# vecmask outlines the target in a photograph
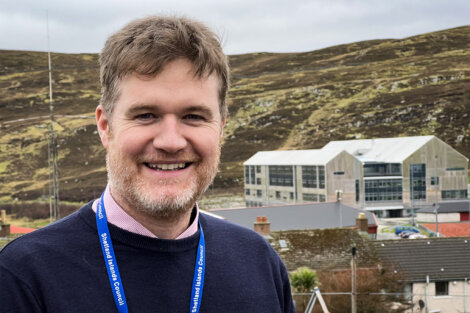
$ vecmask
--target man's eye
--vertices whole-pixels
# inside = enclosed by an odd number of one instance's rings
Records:
[[[139,114],[136,118],[140,120],[146,120],[151,119],[155,116],[153,114],[149,113],[145,113],[143,114]]]
[[[202,116],[194,114],[189,114],[187,115],[183,118],[190,120],[203,120],[204,118]]]

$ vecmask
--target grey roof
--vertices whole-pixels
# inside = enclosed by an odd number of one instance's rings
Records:
[[[229,209],[211,210],[212,213],[223,217],[227,220],[245,227],[252,229],[257,216],[266,216],[271,224],[271,231],[290,230],[317,229],[345,227],[356,226],[356,219],[360,213],[364,213],[368,220],[368,225],[377,225],[375,216],[370,212],[343,205],[341,205],[342,217],[342,225],[341,225],[339,205],[335,202],[327,202],[323,203],[308,203],[292,205],[235,209]]]
[[[426,281],[426,275],[429,275],[430,281],[462,280],[466,277],[470,277],[470,238],[439,238],[375,241],[378,257],[387,262],[392,264],[396,270],[403,274],[404,279],[411,281],[418,282]]]
[[[316,150],[280,150],[278,151],[261,151],[257,153],[244,162],[244,165],[325,165],[343,150],[332,151]]]
[[[464,201],[438,202],[439,207],[438,209],[438,213],[452,213],[469,212],[470,210],[470,201],[466,200],[462,200]],[[423,208],[418,211],[418,213],[430,213],[434,214],[435,207],[433,206],[429,207]]]
[[[417,136],[413,137],[401,137],[372,139],[352,140],[338,141],[331,141],[321,149],[334,151],[341,150],[345,150],[356,157],[363,162],[381,162],[400,163],[425,144],[436,136]]]

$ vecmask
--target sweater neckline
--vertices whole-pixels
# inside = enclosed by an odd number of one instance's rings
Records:
[[[196,233],[188,237],[181,239],[167,239],[153,238],[128,231],[118,227],[108,222],[108,225],[112,241],[114,245],[121,245],[141,249],[162,252],[181,252],[197,248],[201,231],[198,229]],[[79,210],[78,213],[79,217],[89,226],[96,235],[97,242],[99,241],[96,223],[96,215],[92,208],[93,200]],[[201,218],[201,224],[205,224]]]

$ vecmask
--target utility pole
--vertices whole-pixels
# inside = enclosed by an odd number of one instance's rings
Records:
[[[357,313],[357,310],[356,287],[356,248],[354,245],[351,250],[352,254],[351,265],[351,313]]]
[[[342,206],[341,201],[342,203],[342,197],[343,191],[341,190],[336,190],[336,195],[337,203],[339,214],[339,227],[342,228],[343,226],[343,221]]]
[[[438,208],[439,210],[438,197],[439,179],[437,173],[437,160],[438,156],[436,154],[434,158],[435,178],[435,182],[434,180],[435,186],[435,212],[435,216],[436,224],[435,228],[436,236],[439,237],[440,237],[439,233],[438,224],[439,224],[438,217]]]
[[[48,61],[49,83],[49,100],[50,122],[48,128],[48,158],[49,174],[50,218],[50,222],[60,219],[59,202],[59,181],[58,176],[57,153],[57,136],[54,130],[54,112],[52,88],[52,75],[51,56],[49,34],[48,12],[46,12],[47,30]]]
[[[414,169],[413,164],[410,164],[410,185],[411,191],[410,198],[411,196],[410,202],[411,206],[412,222],[412,226],[415,226],[414,211],[414,180],[413,176]]]

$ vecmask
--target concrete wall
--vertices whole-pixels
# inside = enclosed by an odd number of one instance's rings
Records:
[[[453,281],[449,282],[449,296],[435,296],[435,282],[430,282],[428,286],[427,308],[429,313],[434,310],[438,310],[442,313],[464,312],[464,300],[466,307],[466,312],[470,312],[470,285],[462,280],[460,281]],[[413,310],[409,310],[408,312],[427,312],[425,308],[420,311],[418,303],[420,299],[426,303],[426,283],[414,283],[412,288],[414,305]]]
[[[452,222],[460,222],[460,213],[439,213],[438,216],[438,221],[439,223]],[[435,214],[431,213],[417,213],[417,220],[418,222],[431,223],[435,223]]]

